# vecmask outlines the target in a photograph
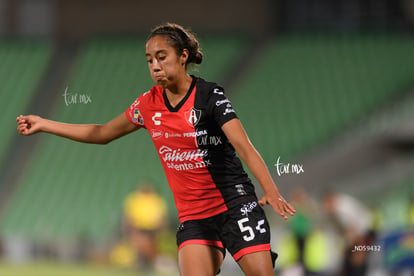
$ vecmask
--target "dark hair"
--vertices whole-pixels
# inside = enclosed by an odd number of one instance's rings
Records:
[[[152,30],[150,35],[148,36],[147,41],[153,37],[159,35],[166,36],[170,45],[176,49],[177,55],[181,55],[186,48],[189,52],[189,55],[186,64],[187,65],[191,63],[197,64],[201,64],[203,58],[203,54],[201,51],[199,43],[195,36],[192,32],[177,24],[173,23],[166,23],[156,27]]]

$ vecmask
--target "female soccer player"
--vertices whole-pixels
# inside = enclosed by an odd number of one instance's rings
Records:
[[[87,125],[67,124],[49,120],[33,115],[17,117],[18,132],[23,135],[30,135],[39,132],[45,132],[86,143],[105,144],[141,128],[145,128],[151,136],[160,158],[173,194],[181,223],[177,231],[178,263],[181,275],[214,275],[219,272],[226,250],[230,252],[246,275],[273,275],[273,268],[276,255],[270,249],[270,229],[261,205],[270,204],[275,212],[287,220],[287,214],[293,215],[295,211],[280,194],[263,160],[249,140],[229,100],[225,95],[222,87],[187,73],[188,64],[201,64],[203,57],[198,42],[193,34],[179,25],[168,23],[153,29],[146,43],[146,56],[151,76],[156,84],[151,90],[140,96],[126,111],[104,125]],[[258,201],[251,181],[244,171],[236,152],[259,182],[264,191],[264,196]]]

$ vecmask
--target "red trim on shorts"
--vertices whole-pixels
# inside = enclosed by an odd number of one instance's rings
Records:
[[[185,241],[183,243],[182,242],[178,248],[178,251],[184,246],[188,244],[199,244],[204,245],[213,246],[221,248],[225,248],[224,247],[221,241],[206,240],[198,239],[193,239]]]
[[[247,254],[257,252],[264,251],[268,251],[271,249],[270,244],[264,244],[247,247],[240,250],[233,255],[233,258],[237,261],[242,257]]]

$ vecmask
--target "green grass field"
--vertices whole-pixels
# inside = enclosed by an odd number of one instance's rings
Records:
[[[41,262],[22,264],[12,264],[0,262],[0,275],[5,276],[75,276],[134,276],[138,275],[149,276],[162,276],[173,275],[175,274],[151,273],[145,273],[136,271],[129,269],[123,269],[106,266],[90,265],[78,265],[62,264],[50,262]]]
[[[124,269],[106,265],[95,265],[87,264],[83,265],[79,264],[67,264],[50,261],[36,262],[32,262],[21,264],[12,264],[0,260],[0,275],[3,276],[177,276],[179,271],[169,272],[144,272],[131,269]],[[223,265],[219,275],[232,276],[236,276],[243,275],[240,269]]]

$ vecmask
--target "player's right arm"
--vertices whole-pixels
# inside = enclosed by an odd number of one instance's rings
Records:
[[[139,129],[139,126],[134,125],[129,121],[124,113],[121,114],[105,124],[69,124],[50,120],[33,115],[21,116],[17,117],[17,129],[19,133],[26,136],[41,132],[49,133],[80,142],[98,144],[106,144],[129,133]]]

